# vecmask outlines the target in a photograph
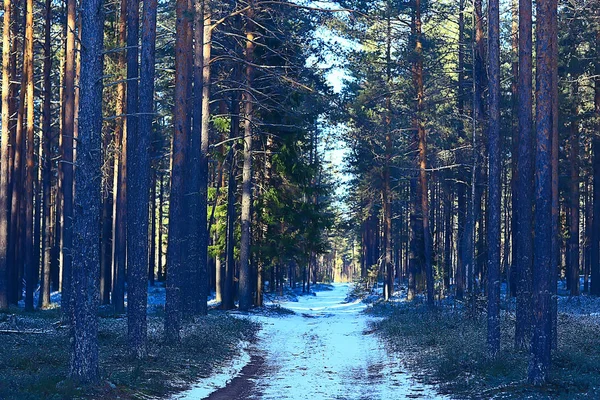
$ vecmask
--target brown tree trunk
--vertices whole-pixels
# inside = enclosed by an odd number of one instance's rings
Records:
[[[9,293],[9,302],[16,305],[20,299],[22,291],[22,279],[24,230],[23,224],[24,220],[23,195],[24,191],[23,170],[25,166],[26,136],[24,132],[26,82],[27,76],[27,71],[25,65],[22,70],[15,130],[14,152],[12,176],[13,181],[12,186],[11,198],[9,247],[11,250],[9,257],[8,267]]]
[[[528,376],[529,384],[542,385],[547,381],[550,368],[552,333],[552,311],[551,302],[552,292],[551,283],[555,265],[552,252],[547,251],[552,248],[553,234],[553,203],[552,199],[553,181],[552,161],[553,105],[553,96],[557,95],[552,89],[552,28],[555,4],[552,0],[541,0],[536,3],[538,23],[536,27],[536,124],[537,138],[535,178],[535,232],[533,273],[534,325]]]
[[[34,308],[34,302],[33,293],[37,284],[38,266],[38,262],[34,258],[34,181],[36,173],[35,165],[34,118],[34,82],[33,59],[33,43],[34,37],[33,28],[33,0],[27,0],[26,5],[25,46],[23,65],[25,77],[25,88],[20,89],[26,91],[26,133],[26,164],[25,189],[24,193],[25,201],[25,235],[24,258],[26,285],[25,309],[32,312]]]
[[[51,0],[46,0],[45,5],[44,55],[43,74],[43,89],[44,93],[42,113],[42,154],[40,158],[40,162],[42,167],[43,207],[42,247],[43,253],[42,276],[39,307],[43,309],[48,307],[50,303],[52,231],[52,210],[51,206],[52,166],[52,149],[51,111],[52,89],[51,71],[52,65],[51,40],[51,15],[52,7]]]
[[[249,10],[246,15],[246,50],[245,54],[246,66],[245,75],[246,85],[246,89],[243,93],[243,101],[245,106],[243,168],[242,179],[241,235],[240,252],[239,305],[240,310],[248,310],[252,305],[252,275],[250,246],[251,244],[251,224],[252,180],[252,159],[253,137],[253,97],[250,92],[253,84],[254,62],[254,12],[251,1]]]
[[[11,83],[12,77],[10,65],[11,57],[11,34],[12,12],[12,0],[4,0],[3,30],[2,65],[1,131],[0,142],[0,309],[7,309],[8,307],[8,255],[10,250],[9,245],[9,216],[8,212],[9,182],[10,169],[9,171],[10,105]]]
[[[457,261],[455,277],[456,298],[462,300],[464,294],[466,269],[465,262],[465,252],[468,247],[466,230],[467,202],[466,189],[467,191],[467,182],[459,181],[457,189],[458,217],[457,236],[459,244],[457,254]],[[464,107],[465,89],[464,75],[465,75],[464,63],[465,41],[464,13],[465,11],[464,0],[459,0],[459,35],[458,39],[459,43],[458,52],[458,79],[457,108],[459,116],[458,127],[458,131],[459,137],[464,137],[465,133],[465,111]],[[466,175],[467,170],[461,169],[462,175]]]
[[[501,174],[502,162],[500,136],[500,21],[499,0],[489,0],[488,7],[488,46],[489,68],[489,119],[488,142],[489,165],[488,184],[488,201],[487,205],[488,219],[487,233],[488,253],[488,269],[487,273],[488,281],[488,311],[487,315],[488,329],[487,337],[488,353],[494,358],[500,350],[500,286],[501,282],[500,267],[501,219],[501,199],[502,195]]]
[[[62,171],[61,184],[63,208],[62,206],[63,225],[62,242],[61,246],[62,252],[62,289],[61,306],[63,313],[63,318],[69,319],[71,314],[71,287],[73,235],[73,206],[74,166],[73,149],[75,130],[75,72],[76,51],[75,46],[76,12],[76,0],[67,0],[67,24],[64,89],[64,118],[62,136]]]
[[[189,133],[189,83],[190,75],[188,37],[190,26],[190,11],[187,0],[176,0],[175,79],[174,133],[172,143],[171,176],[167,262],[168,273],[166,289],[165,324],[165,333],[167,341],[174,343],[180,340],[181,315],[182,309],[181,299],[185,261],[183,254],[185,247],[186,223],[184,219],[185,171],[187,160]]]
[[[513,193],[513,203],[517,205],[513,212],[513,218],[516,222],[514,227],[515,233],[515,240],[513,250],[513,261],[516,271],[517,288],[516,309],[515,344],[516,349],[529,349],[531,339],[533,311],[532,306],[533,230],[533,208],[534,184],[533,165],[534,157],[533,152],[535,140],[532,130],[532,0],[519,0],[519,64],[518,87],[518,119],[519,131],[516,173],[517,178],[515,191]]]
[[[394,291],[394,273],[392,257],[392,196],[390,178],[390,174],[392,151],[392,143],[391,120],[392,116],[390,92],[392,91],[391,85],[392,81],[391,70],[391,40],[392,40],[390,11],[388,8],[386,18],[386,84],[388,85],[386,99],[385,124],[385,155],[383,177],[382,205],[383,207],[383,236],[385,273],[384,298],[386,301],[390,299]]]
[[[127,224],[127,148],[126,113],[126,89],[125,82],[121,81],[117,86],[116,113],[115,142],[119,151],[115,159],[115,163],[113,211],[113,263],[112,302],[115,312],[120,313],[124,312],[126,248]],[[121,0],[119,22],[119,46],[123,48],[126,46],[126,30],[127,0]],[[125,69],[125,54],[123,49],[118,56],[118,69],[121,74]]]
[[[208,167],[209,126],[210,110],[210,35],[211,31],[210,16],[210,3],[206,0],[195,0],[194,9],[193,33],[194,37],[193,78],[193,96],[195,100],[192,107],[193,113],[190,146],[190,161],[195,167],[190,170],[190,179],[191,193],[188,197],[188,213],[190,221],[190,235],[188,243],[188,254],[190,266],[193,266],[193,273],[189,280],[194,284],[187,293],[191,307],[191,311],[195,314],[205,315],[207,311],[206,301],[208,294],[208,240],[207,221]]]
[[[422,40],[421,0],[415,0],[415,22],[414,26],[415,40],[415,64],[413,68],[413,76],[415,88],[417,96],[416,113],[414,124],[417,131],[418,140],[419,166],[419,178],[418,182],[420,194],[420,203],[422,215],[424,254],[424,263],[427,286],[427,301],[429,305],[433,305],[434,301],[434,287],[432,258],[433,247],[430,223],[429,197],[428,193],[427,172],[427,148],[425,123],[423,119],[424,103],[424,98]]]

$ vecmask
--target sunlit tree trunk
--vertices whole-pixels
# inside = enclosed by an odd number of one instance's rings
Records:
[[[12,0],[4,0],[2,62],[1,117],[0,156],[0,309],[4,309],[8,308],[8,273],[9,231],[8,196],[9,198],[9,170],[10,102],[11,82],[12,78],[10,65],[11,57],[11,34],[12,12]]]
[[[191,292],[192,312],[202,315],[206,314],[207,310],[206,302],[208,293],[208,241],[207,220],[208,170],[209,123],[210,113],[210,60],[211,40],[210,5],[208,0],[195,0],[194,21],[194,54],[193,119],[191,145],[191,162],[197,166],[190,171],[193,188],[189,206],[190,224],[189,252],[190,262],[197,266],[197,270],[191,280],[195,284]]]
[[[414,21],[415,47],[414,51],[415,55],[415,63],[413,67],[413,78],[417,97],[416,112],[414,123],[418,138],[419,170],[418,188],[420,193],[419,197],[422,217],[423,233],[424,257],[424,264],[427,286],[427,300],[429,305],[433,305],[434,301],[434,288],[432,258],[433,247],[430,223],[429,197],[428,190],[427,167],[427,148],[425,123],[423,119],[424,105],[423,62],[421,7],[421,0],[415,0],[414,7],[415,16]]]
[[[76,18],[76,0],[67,0],[67,24],[64,89],[64,118],[62,136],[62,171],[61,184],[63,205],[62,209],[63,225],[62,242],[61,246],[62,252],[62,290],[61,305],[64,317],[69,318],[72,311],[70,303],[71,299],[71,275],[73,239],[73,190],[74,168],[73,147],[75,131],[75,80],[76,68],[75,64],[76,58],[75,40]]]
[[[44,95],[43,99],[42,116],[42,153],[40,157],[40,161],[42,170],[42,182],[43,192],[42,197],[43,207],[42,218],[44,218],[42,230],[42,249],[43,253],[42,274],[39,303],[39,307],[43,309],[48,307],[50,303],[52,232],[52,203],[51,199],[52,195],[51,191],[52,179],[52,149],[51,111],[52,89],[51,71],[52,65],[51,40],[52,7],[51,0],[45,0],[44,52],[43,75],[43,91]]]
[[[391,85],[392,81],[391,70],[391,41],[392,39],[390,10],[388,5],[386,20],[386,81],[387,87],[385,119],[385,156],[383,176],[382,204],[383,208],[383,222],[384,228],[383,235],[385,270],[384,300],[389,300],[394,291],[394,272],[392,258],[392,196],[390,178],[390,174],[392,151],[392,143],[391,120],[392,116],[390,92],[392,91]]]
[[[253,105],[254,99],[250,92],[253,84],[254,64],[254,14],[251,3],[250,8],[246,15],[246,50],[245,54],[246,66],[245,71],[246,89],[243,93],[243,100],[245,108],[244,131],[244,141],[242,183],[241,231],[240,258],[239,301],[239,306],[241,310],[248,310],[252,305],[252,275],[250,246],[251,244],[251,230],[252,172],[253,124]]]
[[[115,312],[120,313],[124,312],[125,281],[126,267],[127,205],[127,155],[126,106],[126,86],[124,80],[117,84],[116,105],[115,110],[116,114],[115,141],[118,154],[115,158],[114,186],[113,191],[113,259],[112,302]],[[119,52],[117,64],[118,70],[121,75],[125,70],[126,23],[127,11],[127,0],[121,0],[118,27],[119,35],[118,44],[123,49]]]
[[[33,59],[34,36],[33,29],[34,19],[33,0],[27,0],[26,5],[25,44],[24,58],[23,62],[25,78],[25,87],[20,89],[26,91],[26,153],[25,188],[24,192],[25,202],[25,231],[24,258],[26,285],[25,309],[31,311],[34,309],[34,301],[33,294],[36,284],[37,286],[38,263],[34,258],[34,180],[36,173],[34,148],[35,150],[34,133],[34,82]]]

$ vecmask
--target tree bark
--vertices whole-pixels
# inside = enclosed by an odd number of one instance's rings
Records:
[[[24,134],[25,104],[26,69],[24,68],[21,75],[21,84],[19,92],[16,124],[14,130],[14,153],[13,160],[11,198],[9,247],[10,251],[8,264],[9,298],[9,302],[16,305],[20,299],[22,291],[23,244],[25,231],[23,228],[24,217],[23,198],[22,200],[24,190],[23,171],[25,158],[24,156],[26,143],[25,142],[26,138]],[[16,59],[12,62],[16,63]]]
[[[79,250],[73,253],[73,330],[73,347],[70,365],[70,376],[76,381],[83,383],[94,382],[99,378],[97,333],[98,325],[97,308],[99,304],[99,284],[100,250],[99,246],[101,209],[101,182],[99,178],[101,171],[102,101],[103,51],[103,27],[104,23],[103,4],[102,0],[81,0],[81,70],[79,112],[78,157],[76,196],[77,202],[73,216],[74,246]]]
[[[73,235],[73,207],[74,167],[73,148],[75,132],[75,69],[76,51],[75,46],[76,0],[67,0],[67,31],[64,88],[64,118],[62,136],[62,181],[61,185],[63,208],[62,206],[63,226],[62,241],[61,245],[62,253],[62,289],[61,306],[64,318],[70,318],[71,312],[71,287]]]
[[[536,4],[537,25],[536,30],[536,123],[537,139],[535,173],[535,228],[533,273],[534,315],[533,335],[531,345],[531,358],[528,371],[528,382],[539,387],[547,381],[550,368],[551,354],[552,319],[551,300],[552,292],[551,283],[554,266],[553,254],[547,250],[552,248],[553,233],[552,186],[553,173],[552,168],[552,135],[553,127],[552,102],[555,95],[552,90],[552,22],[554,5],[552,0],[539,0]]]
[[[115,141],[119,150],[118,157],[115,157],[115,163],[113,211],[113,267],[112,302],[115,312],[120,313],[124,312],[126,248],[127,228],[127,163],[126,98],[126,89],[125,82],[121,82],[117,85]],[[126,44],[126,34],[127,0],[121,0],[119,20],[119,46],[124,48]],[[118,56],[118,69],[121,74],[125,69],[125,54],[122,50]]]
[[[511,49],[512,63],[511,67],[512,77],[511,82],[512,110],[513,116],[511,120],[512,124],[511,175],[511,234],[510,239],[511,245],[510,249],[511,256],[511,260],[508,273],[509,284],[508,289],[511,296],[516,296],[517,290],[517,259],[515,251],[517,242],[519,239],[517,235],[517,228],[518,220],[516,211],[518,207],[517,199],[518,181],[519,177],[518,172],[519,134],[518,114],[519,114],[519,38],[519,0],[511,0],[511,12],[512,16],[511,31]]]
[[[513,200],[517,207],[513,210],[515,223],[515,236],[513,262],[515,266],[517,283],[515,345],[516,349],[527,349],[530,345],[533,313],[532,304],[533,232],[534,164],[534,156],[533,152],[535,138],[532,131],[532,0],[519,0],[519,58],[518,89],[518,151],[516,171],[518,178],[516,182],[516,189],[513,193]]]
[[[3,30],[2,63],[1,125],[0,148],[0,309],[8,309],[8,272],[9,234],[9,214],[8,210],[9,184],[9,149],[10,131],[9,127],[10,121],[11,83],[12,77],[10,65],[11,57],[11,34],[12,12],[12,0],[4,0]]]
[[[230,138],[231,147],[228,159],[229,170],[228,174],[227,207],[226,246],[226,261],[224,279],[222,283],[223,294],[222,308],[226,310],[234,308],[234,275],[235,271],[234,244],[235,239],[234,232],[236,217],[236,213],[235,206],[237,186],[236,175],[236,142],[239,137],[240,107],[240,92],[237,88],[232,93],[230,115],[231,115]],[[234,80],[237,85],[239,82],[241,73],[238,66],[234,66]]]
[[[502,195],[501,174],[502,162],[500,136],[500,23],[499,0],[489,0],[488,7],[488,38],[489,78],[488,82],[489,98],[489,117],[488,140],[489,167],[488,182],[488,203],[487,207],[488,217],[487,237],[488,247],[488,311],[487,316],[488,328],[487,337],[488,353],[495,358],[500,350],[500,286],[501,282],[500,267],[501,219],[501,199]]]
[[[188,52],[188,35],[190,27],[190,11],[187,0],[177,0],[176,5],[175,75],[174,133],[172,143],[171,176],[167,262],[168,273],[166,289],[167,294],[166,301],[165,335],[168,342],[178,342],[180,338],[181,315],[182,309],[181,300],[185,261],[183,254],[186,247],[185,239],[186,231],[186,224],[184,220],[185,170],[187,163],[189,132],[190,127],[188,118],[189,104],[189,88],[190,70]]]
[[[25,48],[23,63],[23,68],[25,76],[25,88],[20,89],[26,91],[26,152],[25,189],[24,193],[25,201],[25,231],[24,258],[26,285],[25,309],[32,312],[34,308],[34,291],[37,284],[38,264],[34,256],[34,209],[34,181],[36,173],[35,165],[34,118],[34,79],[33,50],[34,42],[33,21],[34,17],[33,0],[26,0]]]
[[[391,40],[392,40],[390,11],[388,6],[386,18],[386,83],[387,87],[385,121],[385,155],[383,177],[382,205],[383,207],[383,236],[385,271],[384,299],[388,301],[394,293],[394,276],[392,256],[392,196],[390,178],[390,174],[392,151],[391,120],[392,116],[390,92],[392,91],[391,60]]]
[[[128,100],[127,104],[128,116],[128,155],[127,159],[129,176],[127,204],[137,204],[128,213],[127,233],[128,299],[128,332],[130,349],[135,357],[140,359],[146,356],[147,323],[146,319],[148,275],[149,265],[149,216],[151,173],[150,151],[154,110],[155,51],[157,0],[144,0],[143,5],[143,20],[141,54],[141,71],[138,64],[138,54],[139,4],[138,0],[132,0],[128,5],[128,86],[127,90]],[[139,72],[139,87],[137,82]]]
[[[415,0],[415,50],[415,63],[413,71],[413,76],[417,99],[415,120],[414,122],[418,137],[419,169],[419,178],[418,182],[420,194],[420,202],[422,216],[424,255],[424,263],[427,286],[427,301],[429,305],[433,305],[434,301],[434,287],[432,257],[433,247],[430,223],[430,218],[427,171],[427,148],[425,123],[423,119],[424,103],[422,32],[421,9],[421,0]]]
[[[457,188],[458,218],[457,235],[459,244],[457,254],[457,261],[455,277],[456,297],[458,300],[462,300],[464,295],[466,270],[465,261],[465,251],[468,247],[466,231],[467,201],[466,191],[468,183],[460,181]],[[464,13],[465,11],[464,0],[459,0],[459,35],[458,40],[459,44],[458,51],[458,80],[457,103],[457,108],[459,116],[458,127],[458,131],[459,137],[464,137],[465,133],[465,122],[464,124],[465,113],[464,104],[465,90],[464,74],[465,76],[464,61],[464,44],[465,40]]]
[[[52,170],[52,149],[51,111],[52,89],[51,71],[52,65],[51,40],[52,6],[51,0],[45,0],[45,9],[44,46],[43,81],[43,88],[44,94],[42,112],[42,154],[40,157],[40,161],[42,168],[42,179],[43,193],[42,197],[43,207],[42,252],[43,250],[42,276],[39,307],[43,309],[50,305],[52,231],[52,206],[51,202]]]
[[[207,311],[206,303],[208,292],[208,241],[207,218],[208,172],[209,121],[210,115],[210,37],[211,30],[210,21],[210,6],[207,0],[195,0],[194,21],[194,45],[193,96],[195,100],[193,104],[193,122],[191,134],[190,162],[196,166],[190,171],[191,191],[189,198],[190,236],[188,244],[188,256],[190,260],[190,264],[195,266],[193,275],[189,280],[195,284],[188,295],[193,314],[205,315]]]
[[[246,15],[246,50],[245,55],[246,67],[245,72],[246,88],[243,94],[243,100],[245,108],[243,165],[242,176],[242,196],[241,221],[240,266],[239,291],[239,306],[240,310],[248,310],[252,305],[252,275],[250,246],[251,244],[251,223],[252,179],[253,118],[253,97],[250,92],[252,87],[254,70],[254,42],[255,38],[254,27],[254,12],[251,1],[249,10]]]

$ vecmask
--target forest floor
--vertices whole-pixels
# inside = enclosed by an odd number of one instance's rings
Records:
[[[371,314],[384,318],[373,327],[381,337],[389,343],[396,353],[402,355],[409,370],[419,374],[420,379],[439,388],[440,392],[457,399],[600,399],[600,299],[588,296],[570,297],[559,296],[558,336],[557,349],[553,351],[553,365],[549,384],[541,389],[527,385],[526,380],[529,351],[514,351],[514,298],[503,302],[501,323],[502,349],[497,359],[489,359],[486,354],[486,338],[487,326],[484,298],[478,302],[474,313],[462,305],[449,302],[437,305],[435,309],[429,309],[420,298],[412,302],[406,302],[404,289],[396,293],[396,298],[390,303],[377,302],[368,310]]]
[[[282,309],[270,307],[257,311],[238,315],[261,324],[262,328],[256,341],[249,346],[245,366],[222,388],[213,392],[208,400],[265,399],[307,399],[314,400],[329,399],[352,400],[403,399],[441,399],[446,397],[437,394],[432,387],[424,384],[406,369],[402,355],[393,354],[386,347],[385,343],[375,335],[371,325],[381,319],[361,312],[368,306],[358,299],[347,300],[351,286],[347,284],[338,284],[331,286],[321,286],[314,296],[299,296],[295,302],[292,298],[278,304]],[[191,389],[174,397],[178,400],[198,400],[204,398],[213,380],[208,379],[201,381]]]
[[[198,318],[185,324],[180,345],[165,344],[163,338],[164,304],[159,304],[163,288],[151,287],[148,320],[148,357],[142,361],[136,361],[127,355],[127,319],[125,315],[112,312],[109,308],[101,307],[99,322],[99,347],[101,382],[96,386],[78,387],[67,379],[69,360],[69,345],[68,330],[62,322],[59,308],[28,313],[16,307],[0,314],[0,400],[59,399],[139,399],[164,398],[187,388],[190,383],[219,372],[241,353],[241,349],[254,339],[259,326],[251,320],[236,318],[218,310],[211,310],[207,317]]]

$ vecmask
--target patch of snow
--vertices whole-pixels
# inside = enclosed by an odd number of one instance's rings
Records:
[[[231,380],[238,376],[244,366],[250,362],[250,356],[248,352],[249,341],[242,341],[239,346],[239,355],[228,362],[224,363],[221,367],[219,372],[195,383],[191,388],[172,397],[172,400],[200,400],[205,398],[215,391],[226,386]]]
[[[351,285],[338,283],[333,290],[320,292],[315,296],[301,296],[296,302],[280,303],[297,314],[281,317],[251,316],[253,320],[260,322],[264,328],[259,332],[259,349],[265,360],[265,375],[257,379],[255,392],[247,399],[288,399],[292,400],[311,399],[344,399],[361,400],[413,398],[422,399],[444,399],[431,388],[417,381],[405,369],[399,356],[388,349],[370,330],[370,324],[375,318],[362,313],[367,306],[359,300],[345,302]]]

